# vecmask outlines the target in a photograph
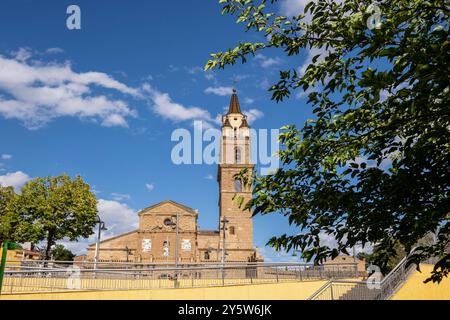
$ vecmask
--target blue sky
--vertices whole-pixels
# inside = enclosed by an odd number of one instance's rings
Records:
[[[202,69],[211,53],[234,47],[241,40],[261,40],[260,35],[243,32],[243,26],[235,24],[233,17],[221,15],[218,1],[196,0],[146,1],[142,0],[118,1],[95,0],[59,1],[3,0],[0,4],[0,183],[18,187],[29,179],[38,176],[69,174],[80,174],[97,192],[100,213],[109,224],[108,236],[135,228],[137,210],[168,198],[199,210],[199,224],[202,229],[216,229],[218,222],[218,186],[215,179],[217,170],[216,165],[173,165],[170,152],[175,144],[170,138],[176,128],[192,129],[193,120],[203,120],[218,128],[216,118],[229,103],[229,93],[234,79],[238,80],[237,86],[242,109],[250,115],[251,127],[273,129],[292,123],[301,126],[312,113],[301,95],[279,104],[271,101],[267,88],[276,81],[279,70],[293,66],[301,69],[315,53],[305,52],[293,59],[268,52],[249,60],[247,64],[234,66],[218,72],[204,73]],[[272,235],[296,231],[288,227],[286,219],[277,215],[254,218],[254,244],[262,248]],[[81,7],[81,30],[67,30],[66,25],[66,9],[71,3]],[[305,1],[283,1],[276,8],[279,12],[292,14],[301,8]],[[292,259],[291,255],[277,254],[267,248],[261,250],[268,260]],[[84,241],[70,247],[78,252],[86,245]]]

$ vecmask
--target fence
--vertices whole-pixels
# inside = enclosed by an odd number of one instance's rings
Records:
[[[370,278],[366,281],[335,280],[333,279],[329,281],[312,295],[308,300],[385,300],[390,298],[406,280],[414,268],[414,265],[407,266],[407,256],[381,281],[371,281]]]
[[[352,263],[336,265],[332,267],[316,266],[305,264],[286,264],[252,263],[229,265],[201,265],[174,267],[162,267],[157,265],[133,264],[118,264],[113,266],[110,262],[96,269],[90,267],[82,268],[62,262],[48,262],[43,265],[35,261],[33,265],[28,262],[20,265],[7,265],[3,286],[2,294],[13,293],[46,292],[84,290],[123,290],[201,287],[283,282],[294,281],[304,281],[353,278],[357,276],[357,265]]]

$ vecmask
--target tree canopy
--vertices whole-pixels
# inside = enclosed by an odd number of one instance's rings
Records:
[[[282,213],[300,230],[298,234],[276,236],[268,242],[276,248],[301,249],[304,257],[317,263],[337,255],[358,244],[373,244],[383,248],[384,255],[395,256],[397,243],[408,253],[417,246],[410,260],[416,264],[431,257],[439,257],[430,279],[438,282],[450,271],[450,203],[449,199],[450,139],[450,42],[449,38],[450,4],[448,0],[402,0],[376,3],[381,18],[373,25],[374,7],[371,0],[311,1],[297,16],[287,17],[275,13],[277,0],[220,0],[224,14],[237,15],[237,23],[244,23],[246,31],[260,33],[261,42],[241,42],[236,48],[213,54],[204,69],[224,68],[239,61],[243,62],[263,50],[291,57],[306,53],[310,59],[306,69],[294,64],[279,73],[279,81],[269,88],[273,100],[280,102],[300,92],[308,97],[307,104],[313,109],[314,117],[299,128],[292,123],[284,127],[280,136],[281,149],[279,155],[282,166],[277,172],[263,177],[254,176],[254,197],[245,207],[254,209],[254,214]],[[322,235],[332,235],[338,242],[332,249],[321,241]],[[435,234],[435,242],[418,246],[418,240],[430,233]]]
[[[13,242],[37,241],[38,239],[34,237],[33,226],[31,222],[21,219],[21,218],[17,209],[18,197],[13,187],[4,187],[0,186],[0,244],[7,240]]]
[[[86,238],[93,234],[93,229],[96,223],[97,209],[97,200],[94,194],[90,190],[90,186],[84,182],[79,175],[73,179],[66,175],[54,177],[35,178],[24,185],[18,198],[16,209],[22,220],[32,223],[33,238],[46,242],[45,253],[45,259],[48,260],[51,255],[51,248],[58,241],[66,238],[71,241],[75,241],[80,237]]]
[[[63,246],[65,245],[57,244],[52,248],[51,253],[53,260],[58,261],[73,261],[75,254],[74,254],[68,249]]]
[[[6,239],[11,239],[16,237],[13,234],[13,227],[17,220],[13,210],[12,209],[12,203],[16,195],[12,187],[4,187],[0,186],[0,244]]]

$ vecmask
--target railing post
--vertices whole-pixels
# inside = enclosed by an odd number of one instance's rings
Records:
[[[3,283],[5,267],[6,266],[6,262],[8,247],[8,240],[4,240],[4,242],[1,259],[0,266],[0,295],[1,295]],[[12,282],[11,285],[12,287]]]
[[[279,276],[278,271],[278,267],[274,267],[276,268],[276,276],[277,284],[279,281]]]
[[[331,281],[330,286],[330,290],[331,300],[334,300],[333,289],[333,284]]]
[[[222,274],[221,272],[222,276],[222,286],[226,285],[225,284],[225,280],[224,282],[225,276],[225,270],[223,265],[222,267]]]

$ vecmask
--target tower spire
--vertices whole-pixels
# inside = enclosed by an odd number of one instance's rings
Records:
[[[240,107],[239,101],[237,95],[237,91],[234,87],[233,90],[233,92],[231,98],[228,114],[233,113],[237,113],[241,114],[242,113]]]

